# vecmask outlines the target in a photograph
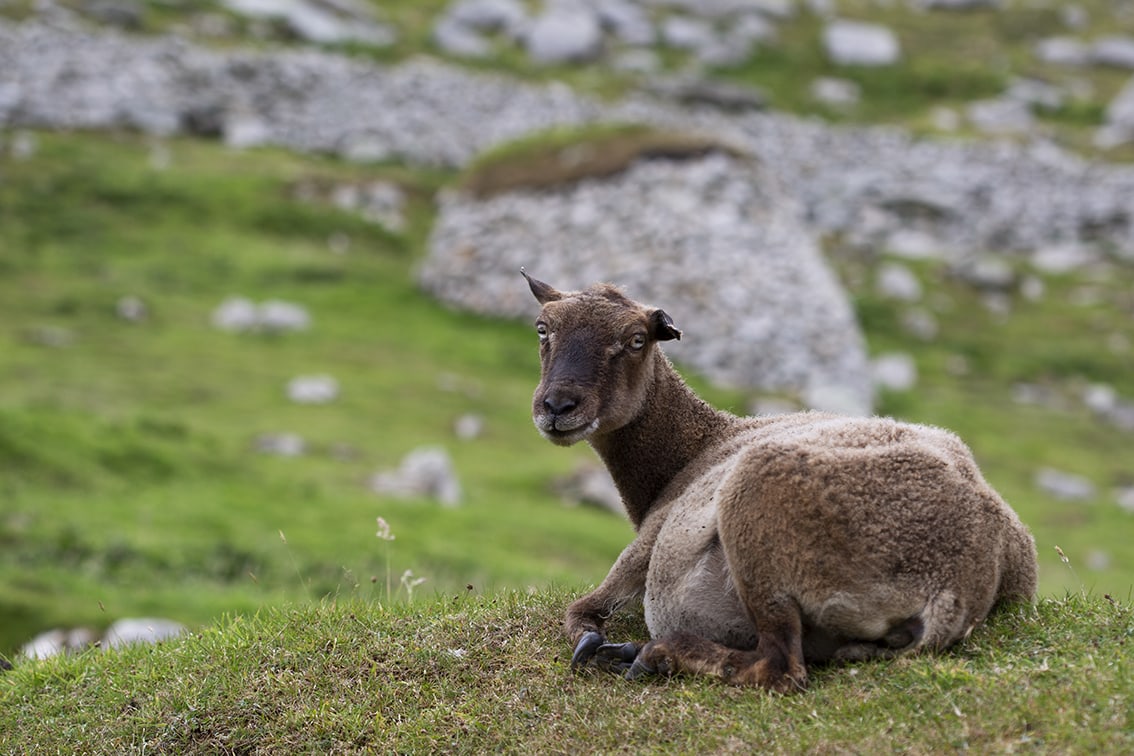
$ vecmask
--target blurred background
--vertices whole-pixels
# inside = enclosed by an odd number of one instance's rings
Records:
[[[1130,601],[1134,584],[1134,5],[1116,0],[442,0],[0,0],[0,653],[10,657],[37,634],[56,628],[55,645],[90,641],[119,619],[148,616],[191,628],[269,604],[354,598],[383,602],[599,581],[632,534],[591,451],[546,445],[531,426],[528,403],[539,374],[530,298],[518,268],[567,290],[604,278],[668,310],[686,336],[667,351],[711,403],[744,414],[819,408],[927,422],[956,430],[1038,539],[1043,593],[1087,590]]]

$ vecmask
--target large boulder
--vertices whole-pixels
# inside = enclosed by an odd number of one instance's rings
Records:
[[[722,385],[794,392],[810,404],[855,413],[869,413],[872,402],[871,380],[863,339],[846,295],[820,253],[816,239],[806,226],[799,208],[757,160],[726,152],[712,152],[683,159],[641,159],[613,175],[572,181],[557,187],[514,189],[483,199],[455,190],[443,195],[427,258],[419,274],[424,287],[445,302],[471,311],[518,317],[533,317],[539,308],[518,274],[521,267],[562,289],[580,288],[599,280],[624,285],[632,297],[665,306],[687,337],[666,346],[670,356]]]

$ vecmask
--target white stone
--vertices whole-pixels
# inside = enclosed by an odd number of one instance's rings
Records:
[[[311,318],[307,310],[303,306],[290,302],[278,300],[267,300],[259,305],[256,312],[257,322],[260,328],[267,332],[305,331],[311,326]]]
[[[139,297],[132,295],[121,297],[116,304],[116,313],[119,318],[131,322],[141,322],[146,320],[148,316],[148,309],[144,301]]]
[[[270,455],[286,457],[300,457],[306,452],[306,443],[302,437],[294,433],[276,433],[272,434],[262,434],[255,439],[255,447],[258,452]]]
[[[553,487],[564,501],[574,506],[582,504],[596,506],[622,516],[625,511],[620,493],[606,468],[589,462],[580,466],[569,475],[554,482]]]
[[[485,425],[485,421],[483,416],[476,414],[463,414],[457,418],[454,424],[454,432],[457,437],[462,440],[472,440],[480,437],[483,433]]]
[[[570,5],[556,5],[535,19],[531,24],[524,39],[525,47],[529,56],[534,62],[542,64],[558,64],[584,62],[594,60],[602,51],[602,31],[597,17],[594,13],[583,8]]]
[[[1077,39],[1069,37],[1053,37],[1038,41],[1034,48],[1034,54],[1041,62],[1069,66],[1083,66],[1089,64],[1091,57],[1091,49],[1087,44]]]
[[[378,473],[370,479],[370,489],[376,493],[401,498],[431,498],[448,507],[459,505],[462,497],[461,487],[448,454],[442,447],[422,447],[407,454],[397,469]]]
[[[895,263],[886,263],[878,268],[876,283],[876,288],[881,295],[887,298],[907,302],[916,302],[922,300],[923,292],[920,281],[915,274],[906,267]]]
[[[234,149],[246,149],[264,146],[271,141],[271,126],[258,116],[249,114],[239,114],[226,119],[224,126],[224,141],[227,146]]]
[[[1031,265],[1038,271],[1046,274],[1059,275],[1068,273],[1084,268],[1095,260],[1095,256],[1091,251],[1079,244],[1052,244],[1036,249],[1030,256]]]
[[[114,622],[105,632],[102,647],[105,651],[133,644],[151,644],[177,637],[187,632],[187,628],[182,624],[172,620],[157,618],[125,618]]]
[[[1085,477],[1049,468],[1044,468],[1036,472],[1035,479],[1036,486],[1054,498],[1064,501],[1084,501],[1094,498],[1096,494],[1096,487],[1090,480]]]
[[[872,362],[872,376],[875,384],[878,388],[891,391],[909,391],[916,386],[918,374],[915,361],[910,355],[902,353],[891,353],[878,356]]]
[[[997,98],[970,103],[966,109],[966,115],[970,123],[981,132],[991,135],[1001,135],[1024,134],[1033,130],[1035,126],[1035,118],[1028,104],[1015,99],[1005,98]]]
[[[1090,384],[1082,391],[1082,399],[1085,405],[1092,411],[1098,414],[1106,414],[1112,411],[1118,406],[1119,400],[1118,392],[1112,386],[1105,384]]]
[[[310,375],[308,376],[299,376],[288,382],[287,389],[287,396],[291,401],[301,404],[324,404],[332,402],[339,397],[339,385],[336,379],[328,375]]]
[[[898,40],[892,30],[882,25],[853,21],[833,21],[824,28],[822,38],[828,58],[837,65],[882,66],[897,63],[901,56]]]
[[[211,318],[212,325],[216,328],[221,330],[235,332],[247,331],[252,329],[258,324],[258,312],[256,306],[251,300],[241,297],[230,297],[222,302],[213,312]]]
[[[1095,41],[1091,49],[1091,58],[1096,64],[1125,69],[1134,69],[1134,37],[1113,35],[1100,38]]]
[[[861,98],[861,87],[854,81],[829,77],[819,77],[811,82],[810,93],[813,99],[823,104],[837,108],[848,108],[857,105]]]

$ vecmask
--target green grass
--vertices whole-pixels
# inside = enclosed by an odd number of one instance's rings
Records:
[[[168,143],[168,167],[155,166],[148,140],[127,136],[37,134],[39,149],[31,159],[0,161],[0,493],[0,611],[0,652],[8,654],[36,632],[55,625],[103,627],[120,616],[156,613],[200,627],[223,613],[336,595],[381,599],[407,568],[437,591],[597,583],[631,535],[628,524],[595,510],[563,508],[550,491],[550,480],[591,456],[585,448],[563,450],[541,442],[529,423],[528,404],[538,369],[530,326],[451,312],[428,299],[413,283],[414,267],[432,220],[432,192],[456,177],[393,166],[361,167],[274,151],[236,153],[193,140]],[[870,284],[871,262],[838,260],[852,291],[873,352],[904,350],[915,354],[921,376],[917,391],[882,396],[880,412],[954,428],[972,445],[987,475],[1038,537],[1045,594],[1085,588],[1130,598],[1134,563],[1126,544],[1132,518],[1113,503],[1112,488],[1133,483],[1124,451],[1130,436],[1093,418],[1077,397],[1087,382],[1106,381],[1127,398],[1134,396],[1127,355],[1106,348],[1111,336],[1128,332],[1130,269],[1119,266],[1097,281],[1048,276],[1046,296],[1037,302],[1017,301],[1007,319],[989,314],[976,293],[935,264],[916,265],[942,328],[937,341],[923,345],[902,332],[901,307],[876,297]],[[467,497],[460,509],[379,497],[367,491],[367,479],[422,444],[441,444],[451,452]],[[309,308],[315,322],[309,332],[276,336],[222,333],[208,324],[213,307],[231,295],[294,300]],[[380,180],[396,181],[408,195],[408,228],[395,234],[334,208],[327,198],[335,185]],[[1045,465],[1088,476],[1099,486],[1095,501],[1072,504],[1054,501],[1036,489],[1033,473]],[[287,380],[305,373],[331,373],[342,385],[339,401],[318,407],[294,405],[283,396]],[[285,430],[302,434],[311,452],[292,461],[254,452],[257,435]],[[1011,400],[1017,382],[1040,384],[1062,399],[1056,407],[1020,406]],[[473,443],[456,441],[453,419],[470,411],[486,418],[486,434]],[[120,296],[143,297],[151,314],[142,324],[120,320],[113,311]],[[749,398],[690,379],[716,405],[742,412]],[[386,545],[374,537],[376,516],[388,520],[398,539]],[[344,235],[352,241],[345,255],[332,251],[327,239]],[[1095,290],[1095,304],[1074,304],[1084,286]],[[969,366],[964,376],[950,372],[959,357]],[[1071,569],[1060,562],[1055,546],[1067,553]],[[63,345],[44,346],[45,331]]]
[[[442,594],[407,605],[355,600],[275,607],[251,616],[237,616],[188,637],[151,647],[26,663],[0,677],[0,728],[8,752],[143,753],[361,752],[548,753],[878,752],[935,753],[963,750],[978,752],[1119,753],[1134,750],[1134,613],[1127,603],[1077,593],[1003,610],[950,653],[814,670],[809,691],[790,698],[730,687],[714,679],[677,677],[630,683],[598,672],[571,674],[559,619],[571,593],[552,588],[533,595],[506,591],[492,596]],[[611,637],[641,638],[641,619],[631,612],[615,617]]]
[[[0,162],[0,245],[5,249],[0,307],[0,484],[5,494],[0,519],[0,601],[5,617],[0,646],[7,651],[50,623],[105,625],[122,614],[159,611],[198,624],[229,609],[250,610],[287,596],[317,598],[384,575],[385,559],[373,525],[380,514],[393,526],[392,570],[411,569],[438,585],[529,585],[554,580],[596,580],[629,536],[629,526],[594,511],[565,511],[548,490],[549,478],[574,466],[581,456],[538,443],[526,409],[538,368],[530,328],[447,311],[428,300],[412,283],[412,265],[429,223],[429,199],[439,177],[390,168],[379,172],[403,184],[410,198],[410,229],[394,235],[322,203],[311,205],[294,199],[297,185],[374,180],[372,171],[277,153],[235,154],[205,144],[172,143],[172,168],[153,169],[144,139],[41,135],[34,160]],[[431,503],[383,500],[365,489],[368,477],[426,442],[448,447],[468,495],[463,508],[443,512]],[[208,324],[212,309],[232,294],[299,301],[314,315],[311,331],[277,337],[219,332]],[[326,372],[338,378],[343,396],[330,407],[299,406],[285,400],[285,384],[297,374]],[[299,462],[260,456],[251,449],[258,434],[283,431],[302,433],[313,451]],[[454,440],[453,419],[468,411],[487,418],[485,436],[472,444]],[[124,295],[142,296],[151,310],[148,321],[134,324],[115,317],[115,302]],[[44,347],[37,335],[48,328],[66,333],[66,347]],[[331,234],[350,235],[349,253],[333,254],[326,241]]]
[[[1130,650],[1134,555],[1127,546],[1134,518],[1113,504],[1113,488],[1134,485],[1127,434],[1094,419],[1078,399],[1086,384],[1102,381],[1134,399],[1130,354],[1108,348],[1131,333],[1133,271],[1119,263],[1099,278],[1045,276],[1046,296],[1034,303],[1015,298],[1008,317],[990,314],[976,293],[932,262],[914,265],[942,332],[928,344],[904,333],[901,306],[878,298],[870,285],[873,260],[837,259],[874,353],[900,349],[915,355],[920,377],[916,391],[881,396],[880,412],[955,429],[972,446],[987,476],[1019,512],[1038,538],[1042,597],[1037,607],[1000,613],[951,654],[816,671],[810,693],[779,699],[705,680],[678,679],[638,685],[569,672],[558,623],[572,593],[598,581],[633,533],[619,518],[588,509],[566,509],[550,494],[549,481],[591,455],[542,443],[531,426],[527,407],[538,368],[530,327],[445,310],[412,283],[433,216],[433,192],[459,177],[399,165],[357,166],[270,150],[237,153],[186,139],[156,145],[137,135],[37,134],[38,151],[26,161],[0,155],[0,656],[49,626],[104,626],[124,615],[166,615],[192,626],[194,635],[159,647],[25,663],[0,678],[0,750],[15,752],[590,751],[773,752],[978,751],[1123,752],[1132,750]],[[1012,74],[1090,78],[1092,93],[1043,118],[1057,140],[1089,152],[1090,133],[1125,76],[1118,71],[1045,68],[1030,56],[1033,40],[1061,31],[1054,10],[1009,4],[1003,13],[927,14],[845,0],[839,11],[896,27],[908,62],[891,70],[833,69],[820,60],[818,20],[803,12],[751,64],[717,74],[765,87],[776,108],[848,121],[925,127],[931,107],[994,95]],[[467,497],[457,510],[369,493],[366,479],[421,444],[442,444],[453,457]],[[315,318],[310,332],[275,337],[221,333],[208,324],[213,308],[233,294],[301,302]],[[408,229],[390,232],[335,208],[328,198],[334,185],[393,180],[408,194]],[[432,50],[431,21],[447,2],[382,3],[378,16],[400,29],[399,43],[384,50],[346,49],[387,63]],[[498,56],[472,65],[539,81],[558,80],[599,95],[622,93],[635,82],[594,66],[535,69],[503,44]],[[1100,490],[1093,501],[1064,504],[1039,492],[1032,477],[1044,465],[1088,476]],[[861,84],[864,102],[848,113],[826,113],[805,94],[816,75],[842,75]],[[302,373],[331,373],[343,387],[340,399],[327,407],[294,406],[284,398],[285,381]],[[303,434],[311,451],[290,461],[253,451],[258,434],[284,431]],[[185,20],[176,3],[145,2],[143,32],[167,31]],[[1082,0],[1091,21],[1085,38],[1126,29],[1103,0]],[[485,436],[471,443],[454,440],[452,422],[466,411],[486,417]],[[750,397],[689,378],[714,404],[742,412]],[[129,294],[147,302],[149,319],[131,324],[114,316],[116,301]],[[1049,406],[1020,405],[1011,398],[1016,383],[1039,385],[1057,400]],[[641,638],[645,627],[634,616],[616,619],[611,635]],[[406,569],[428,579],[411,604],[398,579]],[[520,143],[520,152],[563,147],[554,133]],[[5,17],[25,18],[32,4],[20,0],[0,9]],[[249,25],[234,19],[234,37],[206,44],[242,44]],[[379,515],[391,523],[395,541],[374,537]],[[336,254],[328,240],[346,237],[350,250]],[[665,65],[679,68],[684,56],[666,52]]]
[[[635,123],[617,123],[553,128],[536,132],[487,150],[470,163],[461,173],[455,184],[462,190],[479,198],[485,198],[509,191],[562,186],[588,178],[607,177],[626,170],[635,161],[648,158],[691,159],[716,150],[740,156],[740,151],[713,137],[688,133],[661,130]]]

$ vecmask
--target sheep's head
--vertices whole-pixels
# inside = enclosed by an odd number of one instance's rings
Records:
[[[570,445],[594,435],[615,430],[632,421],[641,411],[653,381],[657,342],[680,338],[681,333],[664,311],[634,302],[611,284],[597,284],[578,292],[562,292],[525,274],[532,292],[543,307],[535,324],[540,343],[541,379],[533,398],[533,421],[542,435],[557,445]]]

